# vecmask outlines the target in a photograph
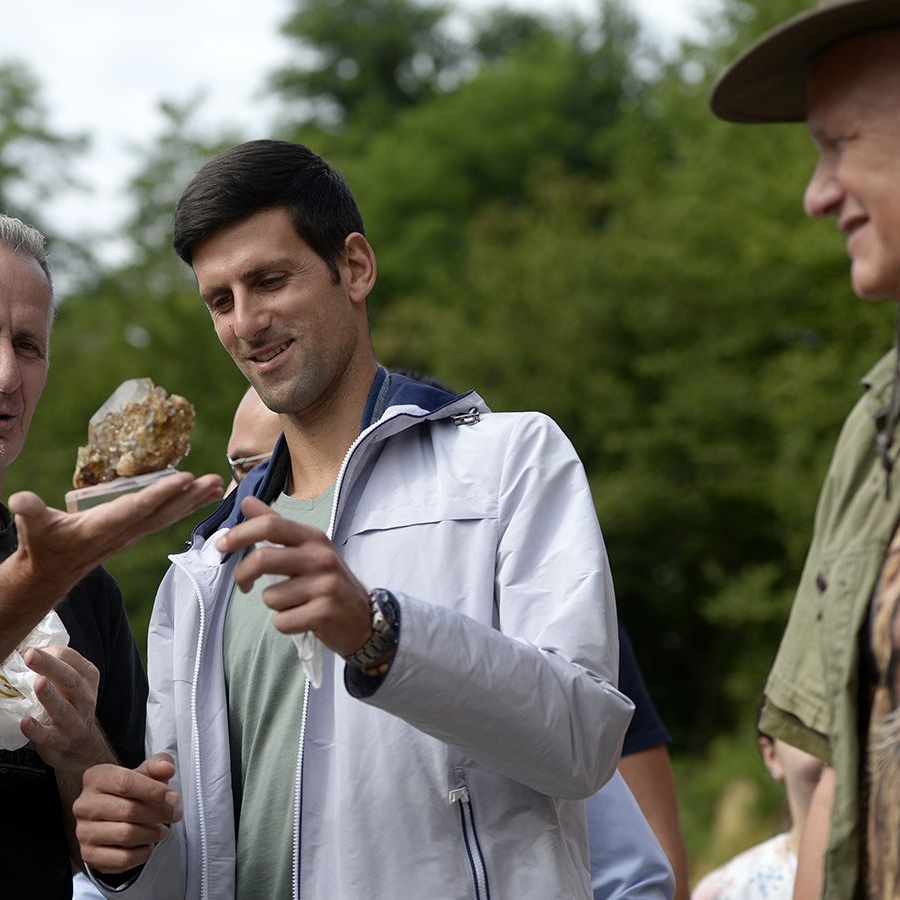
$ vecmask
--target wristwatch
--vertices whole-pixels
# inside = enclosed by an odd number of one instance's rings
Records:
[[[386,674],[393,656],[393,652],[399,640],[399,604],[391,592],[382,588],[375,588],[369,592],[369,603],[371,615],[372,634],[362,647],[344,658],[347,664],[371,677]]]

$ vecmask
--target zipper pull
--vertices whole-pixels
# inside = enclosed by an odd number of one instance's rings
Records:
[[[463,425],[470,425],[478,423],[480,419],[480,413],[477,408],[473,407],[466,413],[462,414],[458,414],[451,416],[451,420],[457,427]]]
[[[448,798],[449,803],[463,802],[468,803],[469,801],[469,793],[467,787],[462,787],[450,791]]]

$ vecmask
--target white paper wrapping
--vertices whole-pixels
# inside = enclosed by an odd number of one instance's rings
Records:
[[[297,650],[303,672],[313,688],[319,688],[322,682],[324,655],[324,646],[318,638],[311,632],[291,635]],[[275,574],[266,574],[264,587],[276,584],[287,579],[287,576]],[[257,546],[281,548],[283,545],[267,541],[260,541]]]
[[[26,666],[22,654],[29,648],[43,648],[68,645],[69,634],[56,611],[50,611],[16,649],[7,658],[0,667],[0,749],[15,750],[25,745],[29,741],[20,728],[21,719],[29,715],[44,724],[49,718],[35,693],[35,682],[39,676]]]

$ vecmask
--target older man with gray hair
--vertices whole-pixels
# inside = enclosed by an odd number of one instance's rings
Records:
[[[814,753],[830,764],[818,787],[801,847],[795,897],[851,898],[864,894],[877,898],[900,897],[900,670],[897,665],[900,638],[898,560],[900,556],[900,482],[896,473],[900,411],[900,367],[895,346],[863,379],[863,395],[845,423],[819,500],[812,543],[787,628],[767,685],[761,724],[766,732]],[[712,111],[732,122],[805,122],[818,151],[818,161],[804,195],[805,213],[814,218],[833,217],[846,239],[853,290],[863,300],[900,299],[900,3],[883,0],[822,0],[814,10],[798,16],[765,35],[723,73],[713,91]]]
[[[80,790],[84,769],[99,762],[130,761],[135,764],[143,760],[146,680],[117,585],[98,563],[111,554],[190,513],[221,495],[221,478],[178,473],[153,486],[88,511],[72,514],[49,508],[35,493],[19,492],[0,505],[0,661],[4,661],[54,607],[69,636],[67,646],[22,649],[21,659],[36,675],[34,693],[43,709],[22,717],[20,723],[11,722],[0,752],[0,795],[5,821],[0,851],[3,896],[63,900],[72,896],[72,870],[80,865],[71,806]],[[50,331],[53,313],[51,277],[42,235],[17,219],[0,214],[0,488],[6,469],[20,454],[48,375]],[[16,690],[5,681],[0,701],[7,705],[16,700]]]

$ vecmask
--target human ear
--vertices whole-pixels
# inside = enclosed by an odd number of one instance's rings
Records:
[[[758,738],[758,746],[764,763],[770,775],[774,780],[779,781],[784,778],[784,771],[776,751],[774,742],[765,736]]]
[[[347,236],[345,240],[345,253],[341,262],[342,276],[342,281],[351,299],[355,302],[365,302],[376,281],[377,273],[377,264],[374,252],[370,244],[362,234],[355,232]]]

